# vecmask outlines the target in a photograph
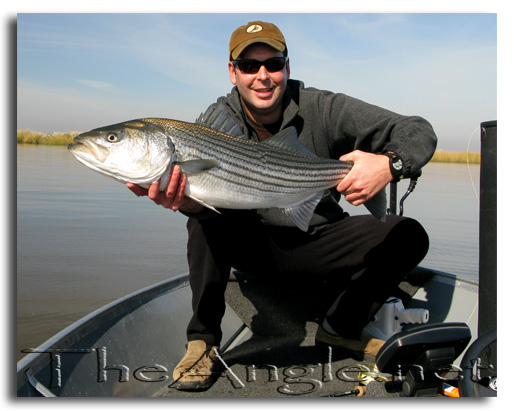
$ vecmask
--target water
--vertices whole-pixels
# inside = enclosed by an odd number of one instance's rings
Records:
[[[120,183],[91,171],[79,163],[62,147],[18,145],[17,158],[17,339],[18,359],[22,357],[21,349],[34,348],[70,324],[113,300],[132,292],[187,271],[185,216],[157,206],[147,199],[137,197]],[[405,214],[417,219],[423,224],[431,238],[431,250],[422,265],[453,273],[464,279],[478,281],[478,200],[473,190],[472,180],[478,191],[479,179],[479,166],[471,166],[471,179],[466,165],[430,164],[425,169],[416,190],[405,202]],[[350,214],[364,213],[364,208],[345,205]],[[407,181],[399,184],[399,196],[406,190]],[[401,259],[401,243],[396,257]]]

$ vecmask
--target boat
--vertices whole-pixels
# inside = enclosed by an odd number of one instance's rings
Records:
[[[223,338],[218,355],[222,368],[219,378],[210,389],[202,392],[180,391],[173,387],[172,371],[184,354],[186,342],[185,330],[191,315],[191,293],[188,276],[184,274],[143,289],[113,302],[74,323],[38,347],[25,350],[26,355],[17,363],[17,397],[168,397],[172,398],[255,397],[333,397],[496,396],[496,121],[482,122],[482,152],[480,206],[480,258],[478,283],[462,280],[455,275],[420,266],[410,273],[368,326],[368,331],[387,340],[374,361],[352,357],[334,347],[317,347],[314,342],[315,333],[326,307],[330,284],[322,281],[305,287],[277,282],[271,290],[266,282],[236,270],[232,271],[226,293],[227,308],[222,324]],[[391,196],[396,204],[396,194],[392,187]]]

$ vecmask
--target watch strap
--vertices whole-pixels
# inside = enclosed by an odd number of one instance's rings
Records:
[[[388,156],[390,160],[389,163],[391,173],[393,177],[393,182],[398,182],[404,178],[404,165],[403,161],[399,155],[393,152],[389,151],[381,153],[382,154]]]

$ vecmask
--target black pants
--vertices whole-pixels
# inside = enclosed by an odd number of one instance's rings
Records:
[[[417,266],[427,253],[429,243],[427,234],[421,225],[413,219],[389,215],[384,223],[372,216],[362,216],[346,217],[313,234],[304,233],[295,228],[263,226],[256,213],[251,211],[224,210],[220,216],[210,219],[198,220],[190,218],[187,224],[189,236],[187,249],[192,293],[193,316],[187,330],[188,341],[201,339],[212,345],[219,345],[222,334],[220,326],[225,309],[224,293],[228,282],[231,267],[258,275],[264,275],[268,273],[288,275],[295,274],[295,279],[308,278],[314,276],[340,277],[341,290],[325,317],[336,332],[348,338],[359,338],[362,331],[407,273]]]

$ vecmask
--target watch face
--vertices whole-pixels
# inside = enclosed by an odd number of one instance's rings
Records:
[[[398,171],[402,170],[403,166],[403,164],[401,160],[400,159],[396,159],[398,160],[394,161],[392,165],[393,165],[394,169]]]

